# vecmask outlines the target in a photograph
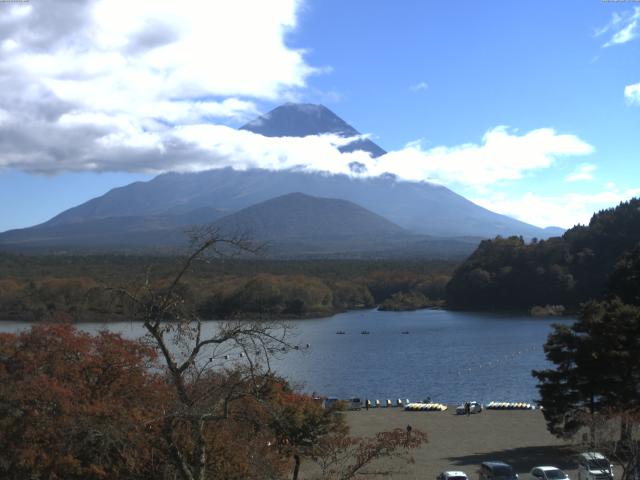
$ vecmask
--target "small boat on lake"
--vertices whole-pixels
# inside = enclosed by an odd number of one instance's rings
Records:
[[[360,334],[366,335],[370,334],[370,332],[366,330],[364,330],[360,332],[362,333]]]
[[[344,335],[345,333],[345,331],[341,330],[339,330],[335,332],[337,333],[335,334]]]

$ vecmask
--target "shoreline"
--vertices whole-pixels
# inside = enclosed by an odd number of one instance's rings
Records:
[[[375,307],[357,308],[336,310],[330,313],[324,312],[310,313],[309,315],[301,316],[272,317],[263,319],[265,321],[272,321],[276,322],[327,319],[343,313],[358,312],[378,311],[386,313],[395,313],[425,311],[445,311],[465,313],[474,313],[488,315],[490,314],[503,316],[514,315],[519,317],[523,317],[545,319],[553,318],[561,320],[566,319],[570,319],[574,317],[571,312],[560,315],[541,316],[531,315],[529,311],[497,310],[488,311],[486,310],[464,310],[445,307],[447,306],[432,306],[423,308],[399,310],[385,309],[381,309],[379,305]],[[74,320],[72,324],[106,324],[136,321],[125,318],[105,319],[94,317],[88,319]],[[0,323],[8,323],[12,322],[29,324],[50,323],[49,320],[28,320],[17,318],[8,318],[0,316]],[[203,322],[220,322],[238,320],[246,321],[257,320],[248,316],[247,317],[231,318],[222,318],[202,319]]]
[[[281,322],[286,321],[301,321],[308,320],[327,319],[343,313],[356,312],[378,311],[392,313],[397,313],[400,311],[390,310],[380,310],[378,305],[374,307],[343,309],[337,310],[329,313],[325,312],[310,313],[309,315],[299,316],[269,317],[261,320],[266,321]],[[136,321],[125,318],[120,318],[109,320],[93,318],[88,319],[74,320],[72,324],[106,324]],[[0,317],[0,323],[7,323],[9,322],[31,324],[48,323],[48,320],[27,320],[16,318],[10,318]],[[246,321],[258,320],[259,319],[248,316],[247,317],[229,318],[222,318],[200,319],[204,322],[219,322],[239,320]],[[433,310],[447,310],[440,307],[426,307],[426,308],[407,310],[401,310],[404,311]]]

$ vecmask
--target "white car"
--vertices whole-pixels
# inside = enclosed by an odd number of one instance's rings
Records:
[[[436,480],[468,480],[467,476],[464,472],[460,471],[444,471],[437,476]]]
[[[532,469],[529,474],[529,480],[569,480],[569,476],[565,472],[558,468],[553,466],[537,466]]]
[[[365,407],[365,406],[364,402],[359,398],[356,397],[349,399],[348,404],[349,409],[352,410],[359,410]]]
[[[613,480],[614,478],[613,466],[605,456],[597,452],[586,452],[580,454],[577,456],[578,466],[578,480]]]
[[[469,402],[470,404],[470,413],[478,413],[482,412],[483,408],[481,404],[477,402],[473,401],[474,402]],[[456,407],[456,414],[461,415],[467,414],[466,413],[465,404],[463,404]]]

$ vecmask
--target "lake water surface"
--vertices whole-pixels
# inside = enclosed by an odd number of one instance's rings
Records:
[[[542,347],[553,323],[571,323],[573,319],[550,319],[498,314],[485,314],[436,310],[422,310],[411,312],[386,312],[368,310],[343,313],[328,318],[294,321],[294,343],[300,344],[302,348],[275,360],[273,368],[306,391],[343,398],[354,396],[373,399],[406,398],[416,402],[430,396],[433,401],[455,403],[467,400],[488,401],[534,401],[538,396],[531,370],[548,367]],[[92,332],[105,328],[121,332],[130,339],[144,334],[141,324],[126,322],[109,324],[77,324],[80,328]],[[0,322],[0,331],[14,331],[29,325],[21,322]],[[370,334],[360,334],[364,329]],[[335,334],[344,330],[344,335]]]

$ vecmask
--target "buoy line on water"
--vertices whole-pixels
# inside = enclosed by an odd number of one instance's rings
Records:
[[[530,346],[517,350],[511,352],[504,355],[485,362],[475,364],[470,367],[463,367],[457,370],[457,375],[461,376],[464,374],[469,374],[479,369],[496,368],[505,366],[525,354],[530,353],[540,348],[540,345],[530,345]]]

